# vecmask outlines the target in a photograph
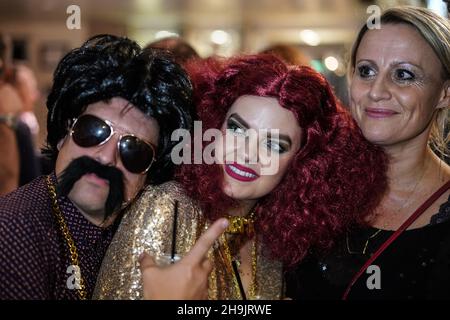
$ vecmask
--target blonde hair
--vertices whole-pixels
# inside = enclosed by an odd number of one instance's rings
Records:
[[[418,7],[406,6],[401,6],[388,9],[384,11],[380,18],[381,24],[406,24],[414,27],[434,51],[443,66],[442,77],[445,81],[450,80],[450,24],[448,20],[427,9]],[[432,148],[443,156],[450,156],[450,151],[449,147],[450,139],[449,125],[450,121],[450,108],[449,105],[436,111],[436,115],[431,130],[429,141]],[[350,72],[353,73],[356,61],[356,54],[363,37],[368,30],[367,24],[364,24],[360,31],[352,48],[350,62]]]

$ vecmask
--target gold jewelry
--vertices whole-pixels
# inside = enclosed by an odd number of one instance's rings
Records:
[[[257,288],[256,274],[257,270],[257,246],[256,235],[253,240],[252,249],[252,254],[251,252],[252,260],[252,277],[251,284],[249,290],[249,298],[253,298],[256,296]],[[235,274],[232,263],[233,259],[229,245],[225,233],[221,235],[225,253],[227,259],[229,272],[233,275],[233,281],[236,291],[240,293],[239,284],[239,279],[238,281],[239,274]],[[240,299],[243,299],[242,295]]]
[[[366,253],[366,251],[370,240],[377,236],[382,230],[380,228],[379,230],[375,232],[375,233],[368,237],[366,242],[365,243],[362,253],[364,256]],[[346,239],[347,250],[349,254],[360,254],[360,252],[352,251],[350,248],[349,243],[349,239],[348,234],[347,232]]]
[[[406,205],[409,205],[413,195],[416,193],[416,190],[418,186],[422,180],[424,176],[426,169],[425,167],[420,178],[421,179],[418,179],[414,187],[409,194],[408,198],[404,201],[402,205],[396,210],[395,209],[395,214],[398,214],[402,209],[406,207]]]
[[[254,231],[254,211],[252,211],[249,215],[244,217],[240,216],[235,216],[229,215],[225,217],[229,220],[229,225],[225,231],[226,233],[237,234],[243,234],[252,235]]]
[[[52,184],[49,174],[46,178],[48,189],[52,203],[52,208],[59,226],[60,230],[64,237],[69,249],[71,261],[72,265],[78,266],[81,271],[80,265],[78,259],[78,254],[77,249],[63,215],[58,204],[55,186]],[[80,272],[80,289],[78,290],[79,296],[81,300],[86,300],[86,296],[85,285],[84,280]]]
[[[411,191],[408,197],[400,207],[396,211],[395,209],[395,214],[398,214],[402,209],[406,207],[407,204],[409,204],[412,197],[414,195],[419,184],[422,180],[423,179],[426,168],[423,171],[420,179],[418,179],[414,187]],[[382,230],[383,229],[378,229],[375,233],[368,237],[365,243],[362,253],[364,255],[366,254],[367,248],[370,240],[376,237]],[[346,240],[347,250],[349,254],[360,254],[360,252],[356,252],[351,250],[349,244],[349,237],[347,232],[346,236]]]

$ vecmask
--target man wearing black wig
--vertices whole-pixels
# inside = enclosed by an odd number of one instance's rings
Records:
[[[184,70],[165,54],[159,51],[142,50],[133,40],[107,35],[100,35],[92,38],[66,55],[55,70],[53,86],[47,100],[48,116],[48,131],[46,153],[55,164],[54,174],[38,178],[29,184],[0,199],[0,299],[90,299],[102,259],[117,226],[120,210],[131,201],[146,184],[158,184],[169,179],[172,171],[171,150],[176,143],[171,141],[171,132],[179,128],[190,129],[192,120],[191,109],[191,84]]]

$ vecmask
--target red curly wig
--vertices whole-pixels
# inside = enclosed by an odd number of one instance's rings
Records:
[[[232,58],[228,60],[210,59],[193,62],[186,66],[194,85],[194,92],[198,118],[202,121],[203,131],[212,128],[220,129],[228,110],[237,98],[244,95],[275,97],[281,106],[293,112],[303,132],[302,147],[295,156],[283,179],[273,191],[257,202],[255,230],[262,237],[264,245],[270,249],[272,257],[283,261],[286,266],[292,266],[301,261],[309,249],[330,249],[334,239],[356,225],[364,224],[367,217],[372,214],[386,187],[387,158],[382,151],[365,140],[351,116],[338,102],[324,77],[309,67],[289,66],[272,55],[261,54]],[[218,165],[180,165],[175,178],[181,183],[192,198],[198,201],[208,219],[213,220],[226,214],[230,206],[237,205],[236,201],[225,195],[219,187],[223,180],[223,173]]]

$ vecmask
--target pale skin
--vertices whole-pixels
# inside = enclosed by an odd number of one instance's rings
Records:
[[[450,100],[449,81],[444,79],[442,75],[443,66],[434,51],[413,27],[403,24],[384,24],[380,30],[369,30],[364,36],[357,51],[355,65],[350,84],[351,111],[366,138],[371,142],[382,147],[389,157],[388,180],[388,189],[371,221],[372,226],[382,229],[395,230],[432,194],[450,179],[450,167],[437,157],[428,146],[430,130],[437,110],[448,107]],[[440,205],[448,199],[450,192],[446,192],[417,220],[408,229],[420,228],[430,223],[430,218],[438,212]]]
[[[280,106],[276,98],[253,96],[241,96],[233,103],[226,116],[226,120],[223,124],[222,131],[233,130],[235,135],[243,138],[247,129],[253,129],[257,131],[267,129],[280,129],[279,137],[274,139],[266,140],[266,136],[262,134],[259,137],[258,146],[246,148],[240,144],[232,146],[226,145],[224,152],[226,154],[231,153],[236,154],[238,159],[248,163],[248,159],[258,159],[257,163],[244,165],[259,174],[261,173],[261,161],[267,164],[270,159],[260,159],[268,154],[261,149],[266,147],[275,156],[279,156],[279,169],[275,175],[260,175],[258,179],[250,182],[241,182],[230,176],[224,169],[224,183],[223,190],[225,194],[240,201],[240,208],[231,208],[227,214],[245,217],[256,204],[258,200],[272,191],[279,183],[284,176],[292,159],[299,149],[301,142],[301,129],[293,113]],[[244,289],[248,295],[252,280],[252,249],[254,238],[243,244],[239,252],[241,263],[239,269],[240,275]],[[251,152],[257,153],[252,155]]]
[[[279,183],[284,176],[294,156],[300,148],[301,142],[301,129],[293,113],[280,106],[276,98],[253,96],[242,96],[236,100],[228,112],[222,127],[223,132],[227,129],[232,130],[235,135],[245,138],[245,132],[249,129],[259,130],[276,128],[280,130],[279,137],[267,140],[267,136],[263,134],[259,136],[258,143],[259,148],[270,148],[273,156],[279,156],[279,170],[275,175],[267,176],[261,174],[256,180],[243,182],[231,177],[224,169],[224,179],[223,192],[239,201],[239,207],[228,210],[228,215],[245,216],[253,209],[258,200],[272,191]],[[156,268],[150,256],[144,258],[145,265],[143,273],[145,298],[154,299],[207,299],[207,278],[212,268],[210,263],[202,262],[205,254],[226,227],[221,229],[218,225],[222,219],[220,219],[211,226],[211,234],[205,238],[200,238],[188,255],[179,262],[167,268]],[[252,280],[252,254],[253,239],[245,242],[239,250],[241,261],[239,272],[244,289],[248,295]],[[261,153],[258,147],[252,146],[246,149],[239,144],[231,148],[227,145],[223,148],[218,148],[217,156],[222,157],[229,152],[234,153],[244,161],[254,156],[258,159],[257,163],[244,165],[260,174],[261,166]],[[265,163],[270,160],[270,156],[266,156]],[[256,152],[258,155],[252,155],[247,152]],[[233,119],[239,119],[237,126]],[[217,145],[222,145],[220,139]]]

